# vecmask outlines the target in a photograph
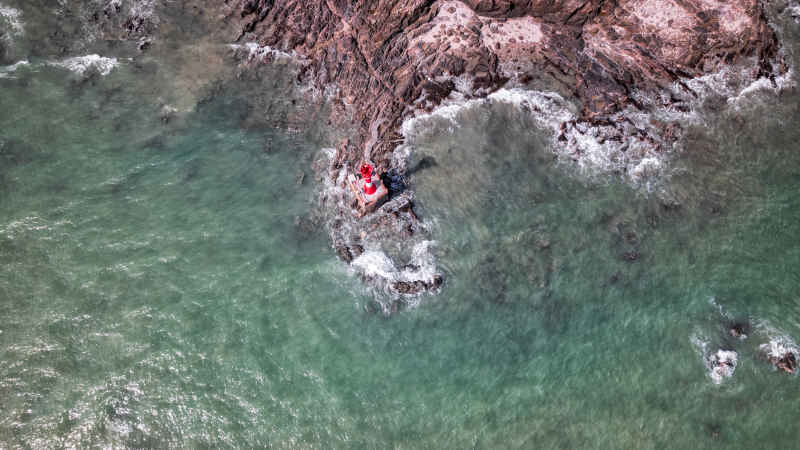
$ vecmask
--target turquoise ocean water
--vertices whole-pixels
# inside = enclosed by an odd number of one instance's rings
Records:
[[[461,111],[453,121],[433,118],[412,142],[414,158],[431,157],[437,164],[412,176],[421,215],[431,225],[437,259],[446,279],[442,292],[389,317],[369,312],[375,294],[337,260],[324,231],[296,225],[311,209],[320,186],[309,166],[336,131],[322,128],[324,112],[303,102],[288,63],[245,67],[224,39],[198,31],[195,18],[164,6],[161,33],[148,53],[138,53],[136,43],[87,38],[82,16],[31,3],[0,1],[20,13],[20,32],[6,15],[0,18],[6,48],[0,80],[0,448],[713,448],[794,448],[800,402],[797,377],[775,371],[761,356],[760,344],[800,340],[800,127],[800,97],[795,90],[755,92],[730,107],[711,100],[701,111],[705,120],[690,127],[685,149],[668,162],[673,169],[658,190],[649,193],[615,177],[588,178],[554,159],[546,135],[524,111],[507,104],[489,102]],[[739,352],[735,374],[715,384],[705,359],[720,348]],[[67,69],[71,57],[100,54],[84,73]],[[790,53],[794,51],[798,26],[788,19],[780,23]],[[726,329],[734,320],[750,324],[747,340],[732,339]]]

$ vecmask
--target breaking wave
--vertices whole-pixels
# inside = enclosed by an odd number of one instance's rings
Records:
[[[709,349],[710,341],[702,336],[694,335],[690,337],[690,341],[695,349],[701,357],[706,368],[708,375],[715,384],[721,384],[725,379],[733,376],[738,362],[738,354],[736,351],[719,349],[712,353]]]
[[[664,127],[704,123],[706,112],[701,110],[704,101],[711,96],[724,96],[728,108],[735,111],[750,103],[761,94],[774,95],[795,85],[792,71],[774,78],[761,77],[753,80],[750,68],[727,68],[713,74],[676,83],[657,96],[640,92],[633,93],[633,98],[647,109],[644,111],[631,106],[611,116],[609,125],[593,124],[579,120],[578,107],[558,93],[516,88],[502,88],[484,98],[468,98],[457,92],[430,112],[422,112],[404,122],[401,130],[407,142],[425,134],[425,130],[434,120],[447,123],[448,131],[453,132],[463,124],[459,119],[461,112],[493,102],[515,105],[522,113],[530,114],[540,128],[551,135],[550,148],[562,162],[569,162],[582,175],[587,177],[621,175],[631,184],[646,191],[653,191],[670,173],[669,159],[681,148],[680,138],[674,142],[659,139]],[[411,148],[400,149],[400,159],[408,158]],[[678,98],[681,108],[669,103],[671,98]]]
[[[111,73],[119,64],[118,58],[113,58],[103,57],[96,54],[68,58],[59,62],[50,63],[50,65],[63,68],[81,75],[85,74],[88,70],[95,70],[101,75],[105,76]]]
[[[19,61],[11,65],[3,67],[0,67],[0,78],[10,78],[12,73],[16,72],[18,68],[30,65],[30,63],[26,60],[22,60],[24,61]]]

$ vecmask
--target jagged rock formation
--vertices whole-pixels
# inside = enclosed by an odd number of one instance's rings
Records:
[[[628,107],[647,110],[634,93],[660,93],[664,87],[750,58],[754,76],[772,76],[785,68],[776,67],[778,44],[776,35],[768,25],[760,0],[370,0],[235,0],[233,8],[242,24],[239,39],[296,52],[311,61],[302,74],[320,85],[334,83],[351,110],[362,134],[339,152],[338,159],[352,166],[367,155],[382,169],[389,168],[391,152],[402,139],[398,132],[402,119],[419,110],[431,110],[454,90],[478,97],[508,83],[545,83],[578,100],[583,107],[577,122],[604,127],[609,139],[635,138],[654,148],[673,142],[678,135],[673,128],[657,124],[651,127],[633,126],[614,115]],[[563,126],[562,135],[575,128],[575,122]],[[664,102],[681,103],[681,99],[668,95]]]
[[[330,182],[343,185],[343,173],[369,159],[380,170],[407,170],[391,154],[404,139],[400,133],[403,120],[423,111],[428,113],[450,97],[465,99],[486,96],[505,85],[558,92],[543,105],[529,105],[540,116],[563,110],[554,129],[558,153],[580,161],[585,148],[611,148],[615,159],[640,161],[630,176],[646,178],[650,157],[672,147],[683,132],[679,123],[664,123],[645,113],[658,110],[689,111],[696,96],[689,80],[734,66],[748,70],[750,79],[785,74],[776,34],[769,25],[759,0],[261,0],[229,0],[227,20],[241,28],[236,40],[295,54],[304,62],[298,77],[321,87],[334,86],[345,108],[334,108],[333,121],[353,120],[357,134],[339,144],[328,168]],[[407,251],[388,262],[376,257],[370,264],[386,268],[379,271],[364,268],[363,275],[380,272],[395,296],[439,288],[443,279],[427,265],[425,270],[398,270],[411,256],[411,248],[428,249],[422,238],[426,231],[409,209],[378,212],[376,217],[357,220],[349,214],[347,192],[340,190],[323,195],[322,205],[335,204],[335,216],[327,221],[334,247],[341,258],[356,267],[364,257],[358,256],[368,245],[364,237],[405,232],[418,241],[406,240]],[[577,114],[563,100],[579,105]],[[635,261],[638,252],[624,257]]]

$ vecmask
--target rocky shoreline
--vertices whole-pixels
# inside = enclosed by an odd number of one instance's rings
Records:
[[[402,123],[410,117],[432,111],[447,100],[482,98],[502,88],[552,92],[558,102],[525,104],[535,113],[552,116],[554,107],[575,112],[561,114],[553,124],[557,154],[580,163],[587,153],[600,149],[613,158],[632,162],[617,169],[636,182],[648,178],[648,162],[675,147],[684,133],[680,122],[657,119],[654,112],[687,113],[702,93],[692,86],[692,80],[735,69],[745,83],[764,78],[774,85],[789,69],[760,0],[727,1],[705,0],[562,0],[557,2],[538,0],[412,0],[408,1],[278,0],[236,0],[229,3],[227,19],[239,25],[238,43],[249,42],[302,57],[304,63],[297,78],[321,88],[334,87],[336,103],[331,119],[332,124],[353,127],[357,133],[338,145],[324,169],[332,187],[364,160],[374,163],[380,173],[393,169],[403,175],[408,170],[405,159],[392,156],[403,140]],[[321,202],[334,204],[335,216],[327,221],[338,255],[350,264],[365,248],[364,230],[383,228],[382,234],[425,234],[425,227],[413,214],[413,193],[406,193],[407,208],[381,208],[375,217],[355,221],[347,211],[351,202],[344,191],[328,189]],[[441,275],[436,278],[390,282],[394,294],[415,294],[441,285]]]
[[[695,93],[685,82],[740,63],[749,67],[753,79],[764,77],[773,79],[788,70],[780,55],[777,35],[769,25],[761,1],[721,2],[710,0],[631,0],[615,2],[600,0],[531,1],[441,0],[354,2],[328,0],[298,1],[239,0],[231,11],[241,23],[240,42],[252,42],[301,55],[309,61],[299,76],[321,86],[334,84],[360,132],[338,150],[337,163],[353,166],[366,156],[382,170],[390,169],[392,152],[402,140],[400,129],[403,120],[421,111],[430,111],[454,92],[469,98],[481,97],[503,86],[546,87],[578,102],[581,108],[575,120],[563,124],[559,139],[581,156],[573,134],[585,134],[589,128],[601,128],[605,138],[648,146],[650,151],[664,151],[679,138],[679,130],[658,122],[645,127],[630,120],[631,114],[619,115],[627,109],[645,112],[660,105],[681,110]],[[686,89],[683,98],[670,89],[676,83]]]

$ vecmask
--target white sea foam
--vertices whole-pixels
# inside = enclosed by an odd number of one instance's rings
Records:
[[[604,133],[608,131],[603,127],[577,122],[578,114],[576,107],[557,93],[515,88],[499,90],[482,99],[463,100],[463,96],[451,97],[431,112],[419,114],[404,121],[401,130],[407,141],[424,135],[426,128],[436,121],[445,122],[450,133],[454,132],[462,125],[457,118],[463,111],[482,106],[490,102],[511,104],[530,114],[540,128],[550,133],[552,150],[566,161],[570,161],[585,175],[618,172],[627,173],[630,181],[648,189],[663,175],[663,155],[656,153],[650,144],[631,136],[624,143],[605,138]],[[649,115],[630,109],[611,119],[619,119],[623,116],[640,128],[649,126]],[[562,128],[567,123],[576,125]],[[565,141],[557,140],[560,135]]]
[[[711,96],[719,96],[724,97],[729,108],[733,110],[738,110],[747,105],[753,104],[758,94],[774,95],[782,91],[796,86],[793,69],[789,69],[786,73],[772,78],[764,77],[753,79],[752,74],[752,65],[755,65],[755,60],[752,64],[739,67],[726,67],[714,73],[686,80],[683,85],[676,83],[671,87],[672,92],[679,95],[685,92],[684,86],[688,87],[697,98],[691,102],[693,107],[690,112],[677,113],[673,112],[673,115],[687,121],[698,123],[702,121],[702,117],[695,113],[696,107]]]
[[[11,29],[10,31],[15,34],[22,34],[24,30],[24,25],[22,19],[21,20],[22,15],[21,11],[17,9],[5,6],[0,3],[0,18],[4,19],[9,25]]]
[[[755,104],[759,95],[766,94],[772,95],[796,85],[791,70],[778,77],[752,79],[752,63],[738,68],[726,68],[712,74],[683,81],[660,93],[633,92],[632,96],[640,103],[647,106],[646,112],[630,107],[608,118],[618,129],[606,125],[593,125],[578,121],[577,107],[557,93],[515,88],[500,89],[483,99],[468,99],[460,92],[455,92],[433,111],[421,113],[404,121],[401,131],[406,139],[423,136],[426,128],[436,121],[447,124],[448,132],[455,132],[462,125],[457,118],[463,111],[483,105],[487,102],[498,102],[512,104],[531,114],[539,126],[552,134],[551,149],[565,161],[569,161],[585,176],[624,173],[632,184],[649,191],[661,185],[660,181],[669,176],[670,168],[668,161],[679,142],[661,142],[659,148],[647,139],[638,137],[643,133],[657,139],[664,124],[677,123],[701,124],[705,118],[699,113],[701,104],[710,96],[723,96],[730,110],[738,110],[746,105]],[[688,111],[672,107],[671,95],[687,99]],[[458,90],[470,91],[463,82]],[[621,135],[619,129],[625,129]]]
[[[709,374],[715,384],[719,384],[726,378],[733,376],[738,360],[738,354],[734,351],[719,350],[707,359],[707,365],[709,368]]]
[[[759,346],[759,348],[767,357],[780,358],[789,353],[793,353],[800,358],[800,348],[794,340],[786,333],[774,327],[766,321],[762,321],[757,326],[759,330],[768,337],[769,341]]]
[[[799,5],[795,5],[788,8],[787,9],[788,14],[797,22],[800,22],[800,7]]]
[[[22,60],[24,61],[19,61],[11,65],[3,67],[0,67],[0,78],[10,78],[12,73],[14,73],[19,67],[28,66],[31,64],[26,60]]]
[[[408,267],[399,270],[391,258],[381,250],[367,250],[352,261],[351,266],[368,277],[379,277],[388,282],[411,282],[422,281],[426,283],[431,283],[437,274],[434,257],[431,250],[435,245],[435,241],[422,241],[414,246],[411,252],[412,256]]]
[[[59,62],[50,63],[51,65],[64,68],[82,76],[87,70],[92,69],[96,70],[99,74],[105,76],[109,74],[119,65],[119,61],[115,58],[102,57],[96,54],[68,58]]]
[[[247,60],[248,61],[271,59],[276,60],[289,60],[300,61],[304,59],[294,51],[290,52],[286,52],[281,50],[275,49],[269,46],[261,46],[255,42],[249,42],[242,45],[238,44],[231,44],[230,47],[235,50],[243,49],[248,51]]]
[[[397,295],[387,288],[394,283],[400,282],[411,283],[422,282],[429,286],[434,284],[435,278],[439,275],[436,269],[436,261],[431,249],[437,245],[435,241],[425,240],[416,244],[412,249],[409,264],[402,268],[398,268],[392,259],[383,251],[379,249],[367,250],[351,262],[351,267],[368,278],[378,278],[373,281],[380,281],[391,295]],[[409,306],[416,306],[418,302],[413,301],[407,294],[404,302]],[[410,295],[412,297],[419,297],[419,293]]]
[[[372,250],[373,251],[366,251],[361,255],[352,261],[351,265],[356,268],[360,269],[366,276],[376,276],[394,282],[397,278],[398,271],[393,263],[384,252]]]
[[[695,349],[701,357],[710,377],[715,384],[719,384],[726,378],[730,378],[734,374],[738,361],[738,356],[737,352],[729,350],[722,350],[720,349],[713,353],[709,353],[709,341],[705,336],[695,334],[690,337],[690,341]]]
[[[770,339],[770,342],[760,345],[759,348],[769,356],[776,357],[781,357],[790,352],[800,355],[798,351],[798,347],[791,338],[784,336],[778,336]]]
[[[151,20],[155,19],[156,17],[154,13],[155,9],[155,0],[137,0],[139,1],[134,1],[130,11],[132,16],[144,18]]]

